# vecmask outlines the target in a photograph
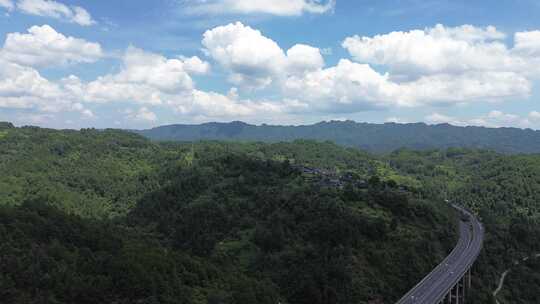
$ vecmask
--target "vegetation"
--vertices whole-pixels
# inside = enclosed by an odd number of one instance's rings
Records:
[[[530,303],[536,303],[540,300],[540,296],[537,288],[531,290],[531,286],[540,286],[540,259],[538,258],[523,261],[513,268],[506,278],[504,287],[498,296],[501,301],[523,304]]]
[[[395,301],[447,254],[455,240],[454,221],[446,205],[419,199],[417,193],[406,191],[395,183],[371,177],[373,160],[365,153],[327,143],[301,142],[270,145],[262,144],[227,144],[211,142],[195,144],[153,144],[139,136],[115,130],[58,131],[33,128],[5,128],[0,150],[2,177],[0,217],[0,296],[9,303],[365,303],[372,301]],[[324,168],[324,174],[337,175],[348,173],[352,176],[347,183],[336,187],[324,184],[324,176],[305,176],[300,166]],[[361,180],[362,187],[355,186],[355,180]]]
[[[458,148],[417,151],[401,149],[382,156],[375,156],[353,148],[343,148],[332,143],[303,140],[273,144],[228,142],[156,143],[134,134],[116,130],[57,131],[31,127],[15,128],[9,124],[0,124],[0,287],[0,298],[9,303],[377,303],[393,303],[446,255],[455,243],[455,217],[443,200],[457,201],[473,209],[481,218],[487,230],[487,238],[474,275],[475,293],[469,297],[472,303],[492,303],[491,293],[495,288],[501,273],[515,261],[540,252],[540,155],[504,155],[487,151]],[[537,261],[531,261],[511,274],[501,295],[518,303],[537,303]]]
[[[239,141],[259,141],[270,142],[293,141],[299,139],[309,139],[321,141],[329,140],[344,146],[358,148],[377,153],[388,153],[400,148],[406,148],[419,150],[442,149],[460,147],[492,150],[507,154],[526,153],[540,153],[540,131],[526,130],[514,128],[457,127],[448,124],[432,125],[427,125],[423,123],[405,124],[386,123],[381,124],[358,123],[351,121],[332,121],[303,126],[276,126],[264,125],[258,126],[246,124],[241,122],[223,123],[210,123],[198,125],[179,125],[163,126],[148,130],[134,131],[140,134],[157,141],[169,140],[176,141],[218,140]]]
[[[418,152],[407,150],[398,150],[387,157],[388,163],[401,173],[417,179],[422,183],[422,191],[425,196],[459,202],[475,210],[482,220],[487,232],[484,248],[476,266],[475,292],[472,296],[474,303],[491,303],[491,293],[496,287],[501,273],[516,261],[540,253],[540,155],[505,156],[491,152],[462,149],[449,149],[445,151],[430,151]],[[521,287],[526,286],[531,290],[539,290],[540,286],[535,280],[523,282]],[[518,297],[512,299],[512,303],[537,303]]]

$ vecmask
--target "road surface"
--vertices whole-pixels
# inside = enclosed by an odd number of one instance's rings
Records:
[[[430,273],[426,277],[399,300],[396,304],[432,304],[439,303],[467,272],[473,265],[481,250],[484,236],[484,230],[481,224],[472,213],[456,205],[452,206],[464,215],[460,219],[459,226],[460,236],[457,244],[450,254]]]

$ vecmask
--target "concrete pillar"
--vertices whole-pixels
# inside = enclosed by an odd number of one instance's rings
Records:
[[[455,287],[455,304],[459,304],[460,303],[459,298],[459,282],[458,282]]]
[[[466,284],[466,273],[462,279],[462,302],[463,304],[466,303],[466,289],[467,291]]]

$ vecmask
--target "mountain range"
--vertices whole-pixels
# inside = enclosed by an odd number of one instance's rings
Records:
[[[491,128],[470,126],[462,127],[447,124],[429,125],[422,123],[399,124],[395,123],[374,124],[349,121],[336,121],[322,122],[310,125],[290,126],[266,125],[253,125],[238,121],[227,123],[207,123],[196,125],[181,124],[162,126],[146,130],[132,130],[134,132],[156,141],[189,141],[212,140],[237,141],[255,141],[270,142],[293,141],[297,139],[309,139],[321,141],[331,141],[343,146],[360,148],[375,153],[387,153],[402,148],[406,148],[418,150],[443,149],[455,147],[494,150],[501,153],[511,154],[532,153],[540,153],[540,131],[528,129],[508,128]]]

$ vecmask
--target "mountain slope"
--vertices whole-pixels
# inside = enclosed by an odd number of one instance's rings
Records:
[[[1,303],[130,303],[241,304],[245,303],[334,304],[394,302],[447,254],[455,242],[454,218],[445,203],[421,198],[414,189],[408,190],[383,176],[371,178],[381,162],[367,153],[326,143],[307,141],[274,144],[201,142],[197,143],[156,143],[135,134],[116,130],[59,131],[31,127],[17,128],[8,125],[0,128],[0,289]],[[389,168],[384,168],[388,176],[396,173]],[[345,176],[341,183],[331,182]]]
[[[540,153],[540,132],[528,129],[507,128],[459,127],[446,124],[434,125],[427,125],[422,123],[408,124],[398,124],[392,123],[380,124],[358,123],[351,121],[332,121],[318,123],[313,125],[295,126],[274,126],[266,125],[256,126],[241,122],[221,123],[209,123],[198,125],[177,125],[163,126],[148,130],[141,130],[133,131],[154,140],[163,141],[231,140],[238,140],[272,142],[287,141],[298,139],[310,139],[324,141],[329,140],[341,145],[359,148],[378,153],[390,152],[399,148],[406,148],[422,150],[431,149],[444,149],[452,147],[461,147],[487,149],[509,154],[526,153]]]

